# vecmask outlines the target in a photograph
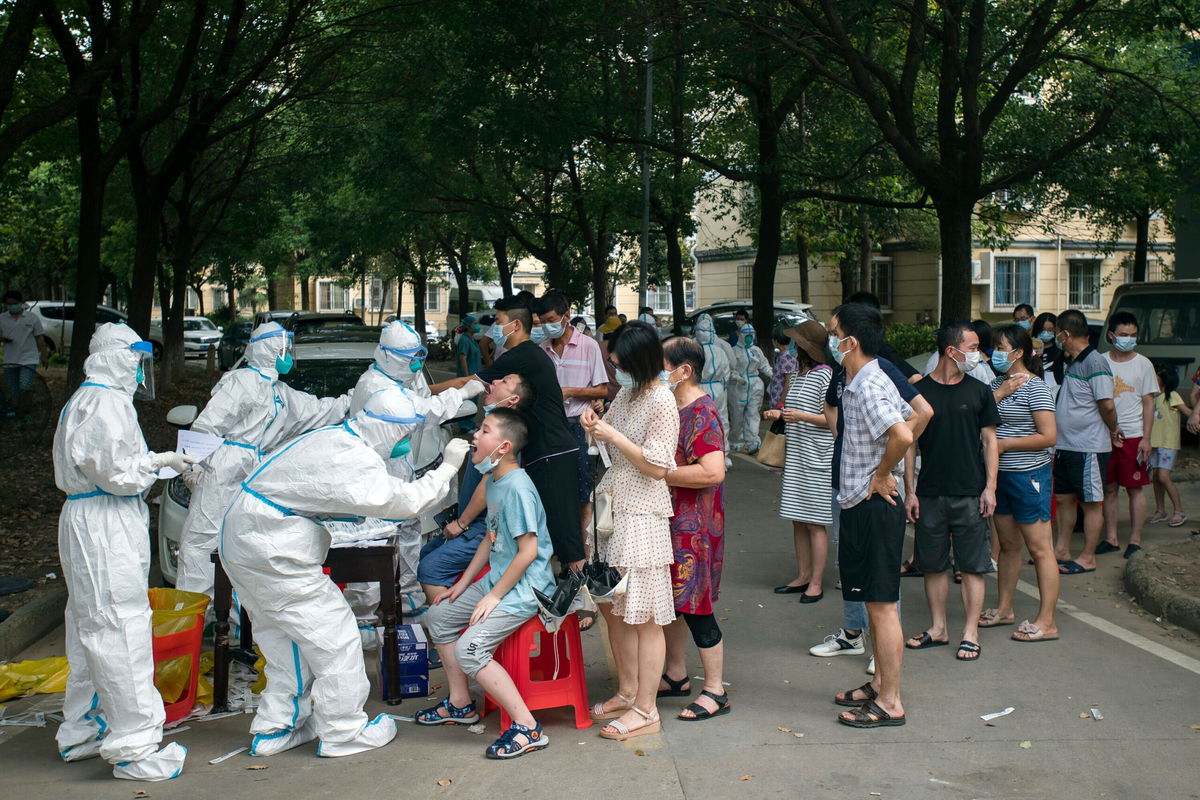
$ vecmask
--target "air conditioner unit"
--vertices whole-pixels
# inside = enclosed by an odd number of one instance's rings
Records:
[[[976,259],[971,261],[972,273],[972,283],[978,285],[990,285],[992,278],[992,262],[991,253],[983,253],[980,259]]]

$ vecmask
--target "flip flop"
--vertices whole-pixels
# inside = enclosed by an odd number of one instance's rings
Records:
[[[981,648],[979,644],[968,640],[964,640],[959,643],[956,659],[961,661],[968,662],[978,661],[981,657]],[[974,653],[976,655],[969,657],[963,657],[962,652]]]
[[[941,641],[933,639],[928,632],[924,632],[916,637],[910,637],[911,640],[915,640],[917,644],[912,644],[908,641],[904,642],[907,649],[924,649],[949,645],[949,640]]]
[[[848,712],[853,715],[851,719],[847,719],[839,715],[837,718],[839,723],[856,728],[872,728],[888,726],[901,726],[905,724],[906,720],[905,716],[892,717],[873,700],[869,700],[860,707]]]
[[[1107,541],[1102,541],[1097,547],[1095,551],[1096,555],[1101,555],[1120,551],[1121,549],[1119,545],[1115,545]]]
[[[1059,568],[1060,575],[1074,575],[1095,572],[1095,568],[1084,568],[1079,564],[1073,560],[1064,563],[1060,563]]]
[[[861,707],[863,703],[873,701],[879,696],[875,690],[871,682],[868,682],[857,688],[847,691],[835,696],[834,701],[836,705],[848,707]],[[859,691],[863,692],[865,697],[857,700],[850,698],[854,693]]]

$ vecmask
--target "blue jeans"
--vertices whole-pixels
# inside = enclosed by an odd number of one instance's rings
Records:
[[[17,365],[5,364],[4,368],[7,396],[14,404],[20,396],[32,388],[36,371],[36,365]]]
[[[844,610],[843,630],[865,631],[869,629],[869,622],[865,603],[843,600]],[[835,491],[833,499],[833,514],[832,535],[835,551],[840,541],[840,506],[838,505]],[[900,612],[900,604],[898,600],[898,616]],[[835,557],[835,567],[837,562]]]

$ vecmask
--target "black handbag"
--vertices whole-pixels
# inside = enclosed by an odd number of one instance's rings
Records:
[[[594,502],[595,498],[595,491],[593,487],[593,513],[592,517],[593,537],[593,546],[592,559],[584,565],[582,572],[585,577],[588,590],[594,600],[611,602],[612,597],[618,585],[622,579],[622,575],[616,568],[601,560],[599,556],[598,532],[596,507]]]

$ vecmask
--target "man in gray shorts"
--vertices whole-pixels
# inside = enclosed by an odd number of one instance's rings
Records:
[[[906,641],[907,649],[921,649],[949,644],[946,610],[952,565],[949,551],[953,543],[955,565],[961,574],[965,623],[956,658],[965,662],[979,659],[978,620],[983,607],[985,589],[983,575],[992,571],[990,532],[986,519],[994,512],[999,456],[995,429],[1001,420],[991,391],[986,384],[965,378],[980,361],[979,338],[969,322],[947,324],[938,334],[938,366],[915,386],[934,409],[933,419],[918,440],[922,458],[922,466],[915,492],[908,492],[905,502],[908,519],[916,525],[915,563],[922,570],[932,622],[928,630]]]

